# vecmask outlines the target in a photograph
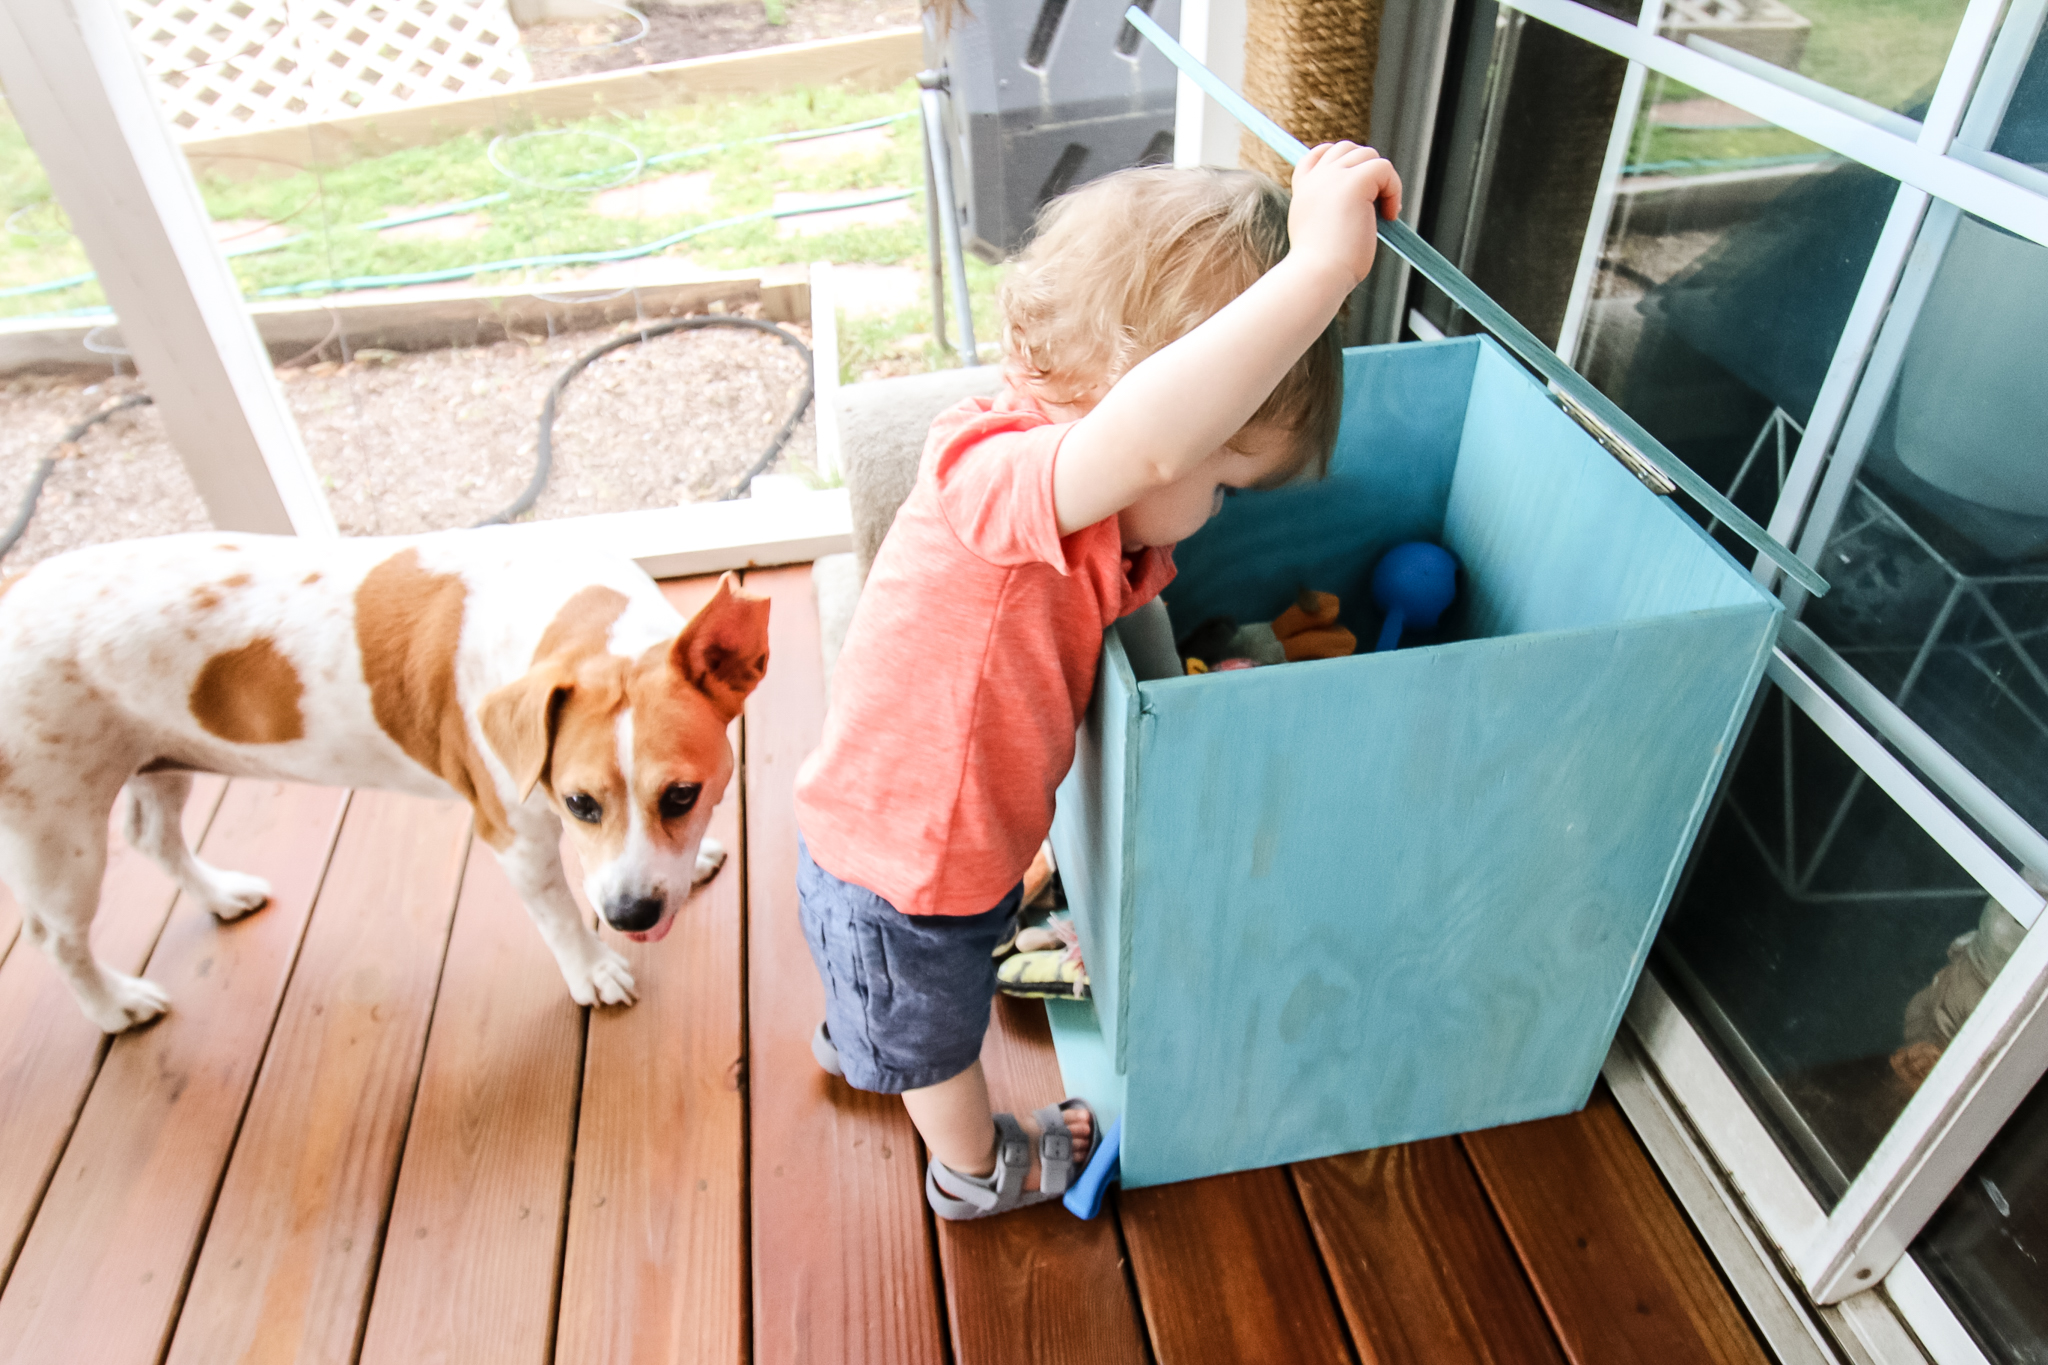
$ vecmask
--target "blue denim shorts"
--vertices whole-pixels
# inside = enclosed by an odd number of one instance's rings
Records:
[[[967,1070],[980,1056],[996,985],[996,964],[992,956],[1021,900],[1021,883],[990,910],[976,915],[915,916],[903,913],[873,891],[842,880],[817,865],[800,839],[798,872],[799,910],[805,938],[825,987],[827,1027],[848,1083],[861,1090],[893,1094],[937,1084]]]

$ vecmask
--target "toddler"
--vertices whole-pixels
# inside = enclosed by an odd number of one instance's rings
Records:
[[[1373,150],[1342,142],[1314,148],[1293,174],[1293,194],[1251,172],[1143,167],[1107,176],[1054,201],[1002,289],[1006,360],[1001,394],[962,403],[934,422],[913,489],[876,557],[835,669],[832,712],[797,782],[800,915],[826,994],[826,1017],[814,1042],[821,1062],[859,1089],[900,1094],[931,1155],[925,1192],[936,1213],[949,1219],[981,1217],[1061,1194],[1095,1140],[1093,1115],[1079,1099],[1042,1109],[1025,1121],[993,1111],[979,1060],[996,980],[992,952],[1019,905],[1022,877],[1051,826],[1055,788],[1069,769],[1107,625],[1152,600],[1173,577],[1172,545],[1201,527],[1233,492],[1324,472],[1341,408],[1341,358],[1333,317],[1375,257],[1375,211],[1391,219],[1400,207],[1399,176]]]

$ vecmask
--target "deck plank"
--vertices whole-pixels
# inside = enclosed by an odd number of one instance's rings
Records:
[[[772,597],[770,667],[746,714],[746,792],[748,932],[748,1072],[750,1103],[754,1361],[759,1365],[830,1361],[838,1365],[923,1365],[945,1359],[934,1266],[921,1189],[920,1147],[900,1100],[856,1091],[819,1071],[808,1047],[824,998],[798,923],[795,886],[797,836],[792,800],[796,769],[821,734],[824,694],[817,616],[808,566],[748,574],[748,590]]]
[[[708,831],[729,849],[729,864],[691,899],[666,940],[648,945],[606,935],[631,962],[640,998],[629,1010],[601,1010],[591,1015],[562,1289],[557,1360],[564,1364],[640,1361],[736,1362],[744,1358],[747,1269],[744,1235],[744,1098],[742,1093],[741,925],[744,860],[741,851],[741,779],[737,773]],[[665,594],[687,617],[710,598],[716,578],[665,582]],[[741,739],[737,722],[729,735],[738,755]]]
[[[472,840],[449,942],[360,1360],[366,1363],[435,1361],[503,1365],[546,1362],[554,1333],[554,1297],[574,1132],[585,1015],[569,995],[555,961],[487,844]]]
[[[1087,1361],[1100,1365],[1140,1365],[1147,1359],[1138,1311],[1132,1300],[1114,1217],[1079,1221],[1056,1202],[996,1218],[958,1223],[935,1221],[955,1361],[980,1365],[1044,1365],[1048,1362]],[[1065,1098],[1045,1010],[1041,1003],[999,996],[982,1056],[994,1108],[1021,1113]]]
[[[1466,1134],[1462,1140],[1569,1358],[1576,1365],[1616,1365],[1651,1360],[1663,1365],[1765,1365],[1766,1356],[1603,1084],[1583,1113]]]
[[[1534,1365],[1563,1359],[1472,1168],[1455,1138],[1444,1138],[1296,1164],[1291,1170],[1359,1353],[1377,1365]]]
[[[225,926],[189,899],[179,901],[148,963],[149,976],[170,993],[174,1007],[159,1022],[114,1039],[0,1303],[0,1358],[152,1363],[159,1357],[296,955],[347,797],[341,790],[247,781],[231,783],[200,849],[210,863],[269,879],[274,899],[266,909]]]
[[[468,845],[470,813],[465,805],[379,792],[360,792],[353,798],[225,1179],[169,1353],[173,1365],[350,1359],[358,1344]]]
[[[0,964],[0,1151],[7,1155],[0,1163],[0,1284],[7,1280],[100,1063],[106,1036],[82,1014],[70,992],[44,954],[25,941]],[[111,836],[108,863],[92,936],[96,953],[111,966],[128,973],[141,972],[169,913],[177,891],[168,876],[115,833]],[[203,836],[225,791],[226,782],[214,776],[196,779],[183,820],[188,839],[196,844]]]
[[[1324,1281],[1315,1246],[1282,1166],[1120,1193],[1121,1221],[1154,1352],[1161,1362],[1230,1362],[1234,1365],[1291,1365],[1307,1361],[1348,1362],[1354,1359],[1338,1312]]]

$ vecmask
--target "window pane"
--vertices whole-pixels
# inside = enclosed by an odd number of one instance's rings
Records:
[[[1695,36],[1739,51],[1889,109],[1917,118],[1931,97],[1966,8],[1965,0],[1798,0],[1673,0],[1667,5],[1662,33],[1680,43]]]
[[[2042,356],[2048,354],[2048,250],[1976,220],[1951,218],[1953,229],[1915,314],[1911,275],[1894,308],[1893,323],[1911,328],[1852,492],[1833,528],[1819,565],[1835,589],[1808,606],[1803,619],[2037,828],[2048,829],[2048,543],[2048,383],[2043,383]]]
[[[2048,169],[2048,42],[2037,39],[2030,58],[2012,95],[1991,150],[2009,159],[2042,169]]]
[[[1766,687],[1751,732],[1659,941],[1665,973],[1822,1202],[1831,1206],[1869,1156],[2018,942],[2019,926],[1775,687]]]
[[[0,100],[0,324],[8,328],[0,348],[0,533],[15,521],[48,461],[30,518],[11,547],[0,534],[0,576],[23,570],[53,554],[91,544],[210,527],[206,509],[153,409],[139,402],[145,395],[115,319],[91,278],[92,268],[65,215],[53,199],[39,162],[4,102]],[[40,324],[18,321],[35,314],[48,315]]]
[[[1578,368],[1689,464],[1759,522],[1769,519],[1789,452],[1797,447],[1893,198],[1897,182],[1779,129],[1766,126],[1707,126],[1716,115],[1680,109],[1690,97],[1653,72],[1646,82],[1637,133],[1620,181],[1577,353]],[[1724,534],[1724,543],[1746,563],[1755,553]]]
[[[2048,1084],[2039,1084],[1924,1230],[1912,1248],[1916,1258],[1992,1360],[2002,1365],[2021,1365],[2048,1360],[2048,1212]]]

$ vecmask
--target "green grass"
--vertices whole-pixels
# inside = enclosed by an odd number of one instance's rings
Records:
[[[1968,0],[1789,0],[1794,9],[1812,22],[1812,31],[1798,68],[1798,73],[1888,109],[1907,110],[1931,95]],[[1777,128],[1689,129],[1652,126],[1646,116],[1640,121],[1629,159],[1633,165],[1691,162],[1681,173],[1712,171],[1717,165],[1804,154],[1823,156],[1824,150],[1795,134]],[[1645,107],[1697,97],[1702,92],[1653,74],[1645,89]]]
[[[768,209],[778,191],[842,192],[849,197],[890,187],[918,189],[922,182],[917,121],[892,123],[885,151],[817,166],[786,165],[769,144],[731,146],[646,170],[645,176],[712,171],[713,199],[703,212],[661,218],[610,219],[590,211],[588,194],[542,189],[508,180],[488,159],[489,135],[464,133],[437,144],[288,176],[242,180],[206,175],[199,186],[215,220],[256,218],[285,223],[302,237],[278,250],[236,258],[232,264],[246,294],[310,281],[430,272],[477,262],[619,249],[716,220]],[[622,139],[649,156],[762,136],[837,125],[916,109],[916,87],[908,83],[887,92],[815,89],[741,100],[684,105],[638,117],[604,116],[558,126],[594,136],[535,139],[501,146],[501,161],[531,180],[553,185],[632,157],[612,139]],[[818,259],[886,263],[923,261],[926,241],[920,194],[909,222],[783,239],[767,219],[719,229],[669,250],[708,268],[733,269]],[[24,226],[53,227],[46,180],[15,123],[0,108],[0,219],[26,208]],[[481,210],[486,223],[479,235],[461,240],[399,239],[355,226],[406,210],[502,192],[510,197]],[[76,240],[65,235],[36,237],[0,232],[0,288],[49,280],[90,269]],[[105,302],[95,283],[59,291],[0,299],[0,316],[58,313]],[[567,271],[503,270],[474,278],[478,287],[560,281]]]
[[[891,376],[945,368],[957,363],[953,352],[939,346],[933,337],[928,285],[919,290],[920,304],[892,313],[840,318],[840,382],[858,383],[866,376]],[[985,357],[999,338],[999,313],[997,293],[1002,271],[969,256],[968,273],[975,339]],[[956,334],[948,296],[948,339]]]

